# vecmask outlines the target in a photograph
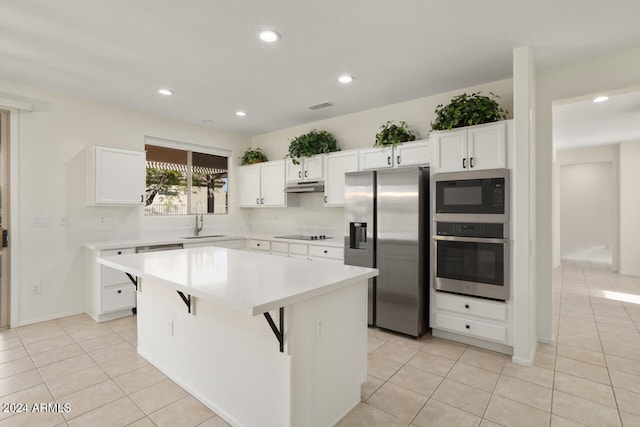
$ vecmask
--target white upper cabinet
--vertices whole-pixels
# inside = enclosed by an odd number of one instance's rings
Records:
[[[88,204],[93,205],[143,205],[145,192],[145,167],[146,155],[144,151],[127,150],[100,146],[93,146],[88,153]]]
[[[430,164],[431,160],[429,144],[429,140],[421,140],[401,144],[394,147],[394,166],[397,167],[417,165],[426,165]]]
[[[366,149],[359,149],[359,160],[360,170],[378,169],[387,168],[392,168],[394,163],[393,158],[393,149],[390,145],[385,147],[378,147]]]
[[[360,170],[364,170],[390,168],[417,165],[428,165],[431,161],[430,157],[429,140],[421,140],[400,144],[395,147],[388,146],[376,148],[364,149],[359,150],[359,156]]]
[[[239,201],[240,207],[257,207],[260,205],[261,191],[261,173],[262,167],[260,163],[256,164],[239,167],[238,176],[239,185],[238,186],[240,194]]]
[[[300,158],[296,160],[300,163],[295,165],[292,159],[288,159],[286,162],[286,178],[287,182],[310,181],[323,179],[323,172],[325,155],[317,155],[307,158]]]
[[[437,172],[446,172],[506,168],[506,121],[498,122],[449,131],[431,133],[431,139],[435,147],[435,158],[433,164]]]
[[[325,163],[325,173],[324,206],[344,206],[344,200],[345,173],[358,171],[358,150],[331,153],[326,156]]]
[[[246,166],[241,166],[238,173],[240,194],[240,207],[263,207],[286,206],[285,179],[285,160],[267,162]]]

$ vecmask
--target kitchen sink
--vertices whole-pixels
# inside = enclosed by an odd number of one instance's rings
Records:
[[[199,236],[195,236],[181,237],[184,239],[198,239],[211,238],[224,237],[227,235],[197,235]]]

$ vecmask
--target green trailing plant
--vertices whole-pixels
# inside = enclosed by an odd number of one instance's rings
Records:
[[[374,145],[376,147],[380,147],[388,145],[396,146],[398,144],[410,141],[414,141],[416,138],[415,134],[410,130],[408,124],[403,121],[399,121],[397,124],[392,121],[388,121],[380,127],[380,132],[376,134],[376,141]]]
[[[268,161],[267,156],[262,152],[261,148],[257,147],[258,148],[248,148],[240,159],[241,159],[241,165],[248,165],[256,163],[264,162]]]
[[[292,139],[290,142],[288,155],[292,160],[294,164],[299,164],[299,157],[309,157],[313,155],[332,152],[339,151],[335,137],[329,131],[319,131],[313,128],[311,131]]]
[[[464,93],[453,98],[450,103],[444,106],[440,103],[435,110],[436,116],[436,120],[431,123],[432,130],[448,130],[461,127],[493,122],[506,119],[508,111],[500,106],[497,101],[499,96],[489,91],[490,96],[482,95],[480,91],[469,95]]]

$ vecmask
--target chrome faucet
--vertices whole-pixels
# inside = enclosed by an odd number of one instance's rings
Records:
[[[199,201],[196,204],[195,215],[195,219],[194,236],[198,236],[200,231],[203,229],[203,208],[202,203],[203,202]],[[198,207],[200,207],[200,213],[198,213]]]

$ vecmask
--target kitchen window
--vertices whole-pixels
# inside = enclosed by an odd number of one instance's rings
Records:
[[[228,167],[230,151],[157,138],[145,137],[146,163],[146,180],[145,215],[153,216],[166,215],[184,215],[197,213],[228,214]]]

